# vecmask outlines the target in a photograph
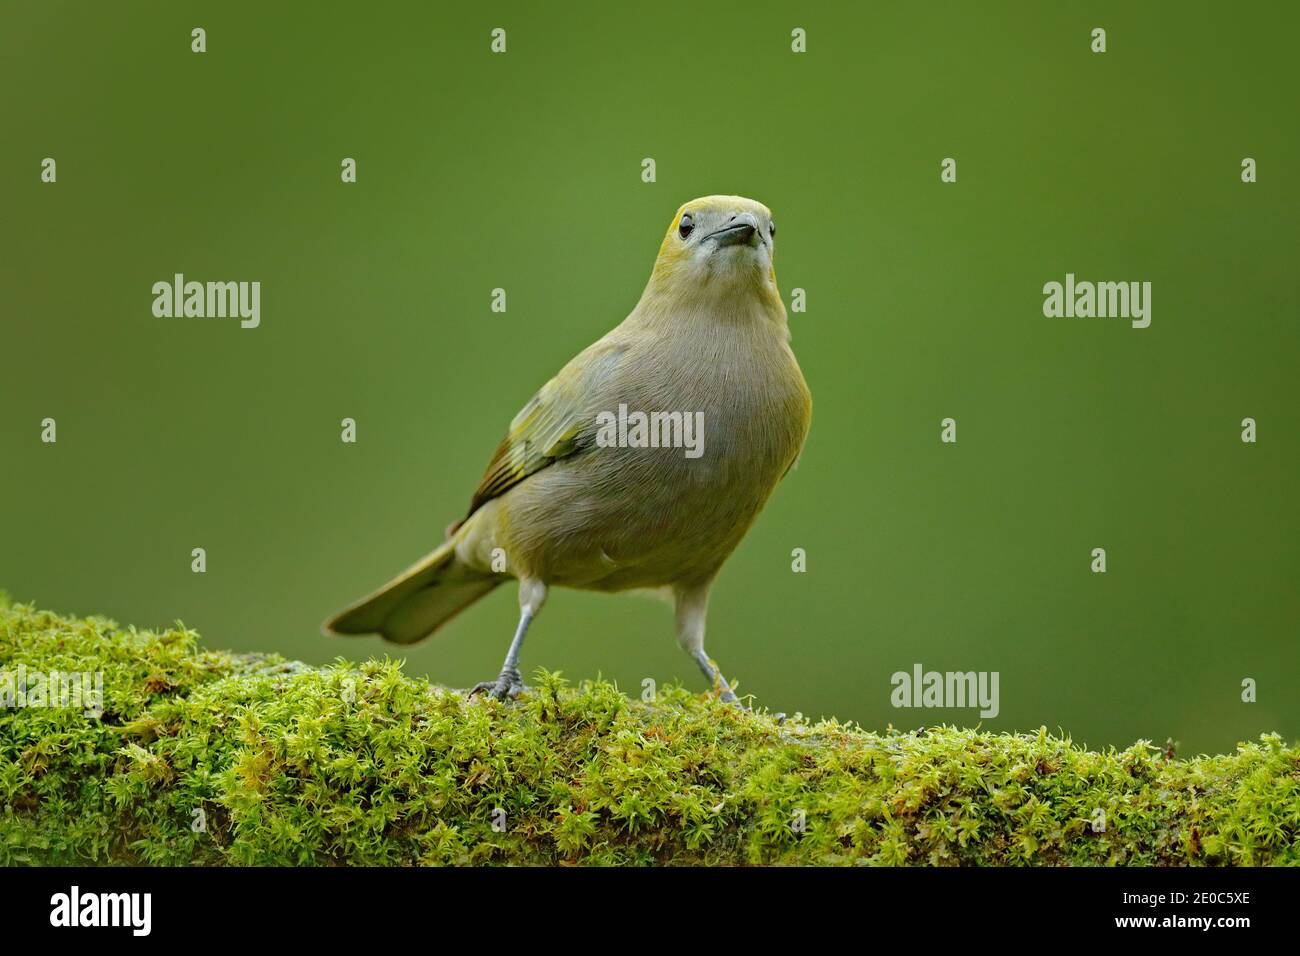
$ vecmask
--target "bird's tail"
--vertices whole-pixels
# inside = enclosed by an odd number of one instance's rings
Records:
[[[388,641],[401,644],[414,643],[429,635],[461,611],[494,589],[504,579],[502,575],[486,575],[457,561],[453,540],[449,540],[437,549],[375,592],[355,603],[324,624],[326,633],[344,635],[379,634]]]

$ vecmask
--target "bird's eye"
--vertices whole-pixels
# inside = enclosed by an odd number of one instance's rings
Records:
[[[769,223],[769,234],[771,238],[775,237],[776,228],[774,222]]]
[[[681,218],[678,231],[680,236],[683,240],[687,239],[695,227],[693,221],[689,214],[684,214]]]

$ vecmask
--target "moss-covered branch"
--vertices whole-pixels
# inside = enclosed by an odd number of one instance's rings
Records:
[[[558,676],[541,674],[531,695],[511,705],[475,698],[409,678],[390,660],[314,668],[273,658],[202,650],[192,631],[138,632],[102,619],[71,619],[0,601],[0,697],[22,668],[32,697],[0,711],[0,863],[319,864],[539,863],[1256,864],[1300,862],[1300,752],[1271,735],[1227,755],[1174,760],[1144,742],[1122,751],[1090,752],[1049,734],[1007,735],[939,727],[920,733],[871,733],[832,721],[813,724],[742,711],[676,687],[661,691],[654,703],[633,702],[603,681],[570,688]],[[103,714],[97,719],[77,708],[40,706],[38,684],[49,672],[103,674]]]

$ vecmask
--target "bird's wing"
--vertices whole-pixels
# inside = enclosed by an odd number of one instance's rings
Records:
[[[533,474],[557,461],[578,453],[590,446],[603,385],[616,375],[624,349],[616,343],[601,340],[579,354],[533,396],[513,419],[506,435],[498,447],[475,491],[466,519],[488,500],[498,497]]]

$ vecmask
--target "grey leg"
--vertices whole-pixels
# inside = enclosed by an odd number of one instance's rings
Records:
[[[676,619],[679,645],[692,657],[708,680],[711,688],[719,689],[721,700],[728,703],[739,703],[738,699],[725,679],[710,660],[704,649],[704,635],[708,601],[709,583],[696,587],[680,590],[676,594]]]
[[[738,699],[723,676],[717,669],[702,648],[693,654],[694,659],[709,682],[711,687],[715,687],[721,691],[720,699],[724,702],[731,703],[737,703]]]
[[[534,579],[523,579],[520,583],[520,600],[521,612],[518,625],[501,670],[496,680],[480,682],[470,692],[472,696],[485,691],[499,700],[516,697],[526,689],[519,668],[519,659],[525,636],[530,625],[546,598],[546,585]]]

